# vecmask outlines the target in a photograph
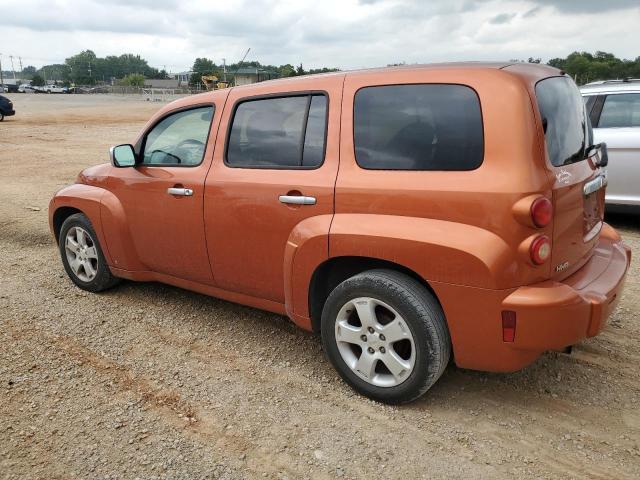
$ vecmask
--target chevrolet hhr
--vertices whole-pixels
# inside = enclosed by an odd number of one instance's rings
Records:
[[[458,63],[343,72],[278,80],[193,95],[170,103],[152,117],[133,143],[112,147],[110,163],[86,168],[72,185],[59,191],[50,202],[50,227],[58,243],[64,269],[76,286],[95,293],[114,286],[119,280],[157,281],[284,315],[305,330],[320,334],[326,355],[344,381],[360,393],[386,403],[404,403],[419,397],[438,380],[450,360],[462,368],[499,372],[520,370],[548,350],[562,350],[599,333],[619,300],[631,255],[615,230],[603,221],[607,157],[606,144],[593,144],[592,129],[579,91],[571,78],[553,67],[526,64]]]

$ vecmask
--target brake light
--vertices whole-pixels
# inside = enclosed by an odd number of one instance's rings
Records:
[[[549,239],[546,235],[540,235],[533,240],[530,247],[530,253],[531,259],[535,265],[539,265],[544,264],[549,257],[551,253],[551,243]]]
[[[514,342],[515,338],[516,324],[516,312],[514,311],[505,310],[501,312],[502,318],[502,326],[503,342]]]
[[[546,226],[550,223],[552,219],[553,207],[551,201],[544,197],[539,197],[532,203],[530,211],[532,220],[535,226],[541,228]]]

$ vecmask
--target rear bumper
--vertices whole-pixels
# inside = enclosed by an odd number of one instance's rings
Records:
[[[574,344],[587,337],[592,337],[600,333],[606,324],[608,318],[619,302],[631,257],[631,252],[611,227],[607,226],[601,234],[600,240],[590,260],[580,269],[562,282],[551,281],[519,288],[502,301],[502,310],[515,310],[517,319],[516,336],[514,342],[508,346],[514,349],[535,350],[540,351],[561,349]]]
[[[506,291],[485,290],[481,293],[469,287],[441,288],[434,287],[442,303],[450,328],[456,364],[461,367],[480,370],[506,372],[518,370],[533,362],[544,352],[550,350],[561,350],[586,338],[595,336],[605,327],[608,318],[619,302],[632,253],[612,227],[605,225],[592,257],[583,267],[561,282],[551,280]],[[516,326],[514,342],[503,342],[501,313],[506,309],[516,312]],[[477,302],[460,302],[459,298],[475,298]]]
[[[2,110],[2,112],[4,115],[5,116],[11,116],[15,115],[16,111],[12,109],[10,110]]]

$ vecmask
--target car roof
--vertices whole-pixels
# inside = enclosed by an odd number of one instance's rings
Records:
[[[424,64],[398,65],[383,67],[349,70],[308,75],[281,78],[269,80],[261,83],[284,83],[289,82],[294,83],[299,79],[312,77],[333,76],[345,75],[348,76],[355,76],[385,73],[396,71],[411,72],[424,72],[442,70],[467,70],[472,71],[485,69],[500,70],[505,70],[517,75],[531,79],[539,79],[562,74],[561,70],[542,64],[536,64],[524,62],[500,62],[478,61],[468,61],[466,62],[451,62]],[[248,84],[246,85],[231,87],[234,89],[252,89],[257,84]]]
[[[519,77],[527,83],[534,86],[537,81],[546,78],[564,75],[564,72],[556,68],[543,64],[538,64],[523,62],[475,62],[457,62],[403,65],[355,70],[348,70],[274,79],[256,83],[231,87],[232,90],[250,91],[265,85],[275,85],[294,84],[301,80],[313,78],[322,78],[336,76],[363,76],[385,74],[391,72],[422,73],[432,71],[450,70],[460,72],[468,72],[470,76],[479,70],[501,70],[515,77]],[[218,96],[224,96],[229,89],[221,89],[205,92],[176,100],[168,107],[159,111],[161,113],[176,107],[188,106],[210,101]]]
[[[595,82],[580,87],[581,93],[584,95],[599,94],[610,94],[632,92],[640,92],[640,79],[633,79],[631,80],[615,80]]]

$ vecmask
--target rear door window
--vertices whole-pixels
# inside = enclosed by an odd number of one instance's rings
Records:
[[[590,144],[592,135],[590,122],[586,113],[584,102],[576,85],[569,77],[553,77],[538,82],[535,89],[538,106],[542,121],[548,155],[551,162],[554,166],[562,166],[585,159],[585,150]]]
[[[354,107],[354,139],[356,160],[359,166],[366,169],[431,171],[436,170],[471,170],[479,167],[483,160],[484,150],[483,126],[479,98],[473,89],[460,85],[434,84],[416,84],[367,87],[356,92]]]
[[[600,116],[598,124],[598,128],[613,128],[636,127],[640,127],[640,94],[634,93],[624,94],[608,95],[605,99]]]
[[[320,165],[324,158],[327,114],[327,96],[314,94],[260,99],[244,101],[237,106],[230,130],[226,158],[226,164],[233,167],[256,168],[314,168]]]

